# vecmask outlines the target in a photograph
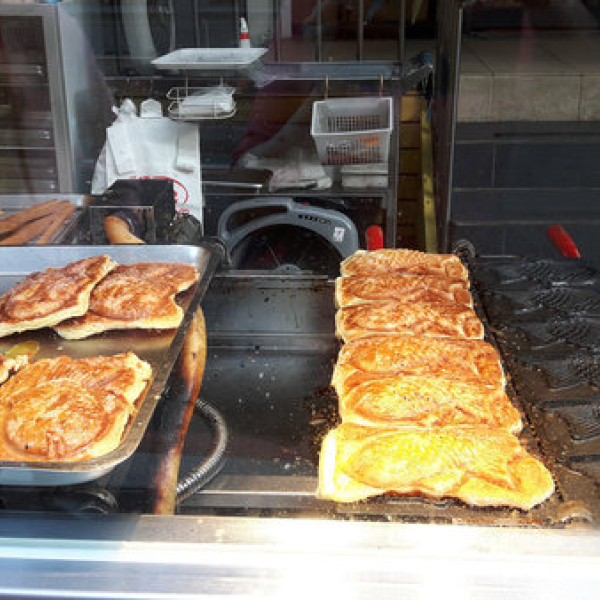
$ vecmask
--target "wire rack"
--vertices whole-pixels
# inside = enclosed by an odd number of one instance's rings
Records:
[[[229,87],[192,87],[187,85],[171,88],[168,92],[166,97],[170,102],[167,109],[169,117],[176,120],[194,121],[228,119],[235,115],[237,108],[233,97],[234,89]],[[215,92],[222,89],[223,94],[218,96]],[[229,93],[231,97],[230,101],[224,100]]]

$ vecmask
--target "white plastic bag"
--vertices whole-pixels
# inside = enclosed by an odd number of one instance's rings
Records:
[[[202,195],[199,132],[197,125],[185,122],[177,122],[162,116],[160,103],[151,99],[142,103],[140,117],[131,99],[125,99],[118,110],[116,120],[107,130],[106,142],[96,164],[91,190],[92,194],[101,194],[117,179],[167,178],[173,181],[177,212],[190,213],[202,223],[203,200]]]
[[[179,117],[199,118],[208,117],[218,117],[222,115],[228,115],[234,111],[235,105],[233,98],[234,89],[219,86],[211,89],[207,89],[190,94],[179,103],[177,113]]]

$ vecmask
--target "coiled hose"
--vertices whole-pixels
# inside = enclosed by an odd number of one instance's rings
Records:
[[[200,413],[206,418],[214,431],[216,440],[213,448],[211,452],[200,464],[187,474],[178,482],[176,492],[176,504],[180,504],[209,482],[215,476],[219,473],[225,462],[224,458],[228,440],[228,429],[225,421],[220,412],[208,403],[198,398],[195,404],[195,410]]]

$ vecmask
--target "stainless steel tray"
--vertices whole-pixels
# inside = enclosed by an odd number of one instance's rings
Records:
[[[35,485],[46,486],[69,485],[92,480],[100,477],[131,456],[140,443],[155,408],[162,395],[172,369],[181,349],[186,332],[216,269],[222,258],[221,247],[208,243],[204,246],[153,245],[135,246],[88,246],[0,247],[0,295],[29,273],[51,267],[60,267],[72,261],[105,253],[121,264],[151,261],[181,262],[195,265],[201,274],[197,284],[179,296],[178,301],[184,310],[184,318],[178,330],[158,331],[109,332],[83,340],[65,340],[49,329],[21,333],[0,339],[0,352],[6,352],[16,344],[32,340],[38,341],[40,348],[34,359],[53,357],[63,354],[76,358],[99,355],[112,355],[130,350],[152,365],[153,377],[139,406],[138,412],[128,425],[119,448],[101,457],[81,462],[26,462],[0,461],[0,485]]]
[[[0,210],[3,211],[0,218],[4,218],[24,209],[55,199],[60,200],[69,200],[77,209],[56,234],[51,243],[56,244],[64,243],[76,228],[83,215],[84,209],[88,206],[91,196],[76,194],[0,194]],[[28,245],[34,245],[35,241],[28,243]]]
[[[153,65],[159,69],[187,70],[207,70],[238,69],[248,67],[258,60],[267,52],[267,48],[245,48],[233,47],[231,48],[181,48],[151,61]]]

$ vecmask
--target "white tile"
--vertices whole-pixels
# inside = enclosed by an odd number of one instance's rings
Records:
[[[579,112],[581,84],[580,77],[576,75],[527,75],[511,76],[502,75],[494,77],[492,98],[491,119],[501,121],[521,120],[526,121],[579,121]]]
[[[549,37],[543,44],[545,49],[553,54],[560,60],[566,64],[573,73],[590,74],[600,74],[600,36],[592,33],[580,32],[576,37],[568,36]]]
[[[467,46],[463,46],[461,49],[460,64],[460,70],[462,74],[467,74],[471,75],[476,74],[491,74],[492,72],[490,68]]]
[[[558,58],[544,47],[541,39],[536,34],[527,32],[523,35],[509,38],[478,40],[470,40],[467,47],[495,74],[503,75],[508,74],[523,74],[540,75],[564,73],[572,72],[570,66]]]
[[[488,75],[477,75],[461,74],[460,81],[459,94],[457,110],[457,120],[460,122],[486,122],[490,120],[491,112],[492,86],[492,77]]]

